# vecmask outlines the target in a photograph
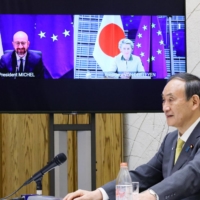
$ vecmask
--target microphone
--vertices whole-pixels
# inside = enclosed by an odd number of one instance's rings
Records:
[[[34,174],[31,178],[26,181],[23,185],[24,186],[32,182],[32,181],[36,181],[40,179],[45,173],[55,168],[55,167],[60,165],[64,163],[67,159],[66,155],[63,153],[58,154],[57,156],[55,156],[53,160],[47,163],[47,165]]]

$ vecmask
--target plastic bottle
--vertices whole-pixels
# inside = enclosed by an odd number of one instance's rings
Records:
[[[116,200],[133,200],[132,192],[133,192],[131,176],[130,176],[128,168],[127,163],[121,163],[120,166],[120,170],[117,177],[116,182]]]

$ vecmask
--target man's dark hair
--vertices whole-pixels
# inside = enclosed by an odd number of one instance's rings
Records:
[[[189,100],[192,96],[196,94],[197,95],[200,97],[200,78],[197,77],[197,76],[187,73],[180,73],[173,75],[169,78],[167,82],[168,82],[174,79],[178,79],[184,81],[185,83],[185,89],[186,99]]]

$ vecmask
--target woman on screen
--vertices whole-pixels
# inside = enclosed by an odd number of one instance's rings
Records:
[[[132,75],[140,73],[144,73],[145,71],[141,61],[140,57],[133,55],[132,53],[134,45],[132,41],[128,39],[125,38],[120,40],[118,45],[120,52],[121,53],[116,56],[115,56],[110,70],[111,71],[104,74],[109,78],[116,78],[129,79],[133,76]]]

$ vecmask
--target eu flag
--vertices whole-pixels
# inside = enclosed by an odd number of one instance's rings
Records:
[[[163,34],[161,28],[160,23],[157,16],[152,16],[152,22],[151,26],[152,30],[152,54],[151,58],[152,66],[152,71],[155,72],[156,72],[156,78],[165,78],[167,75],[166,60],[165,55],[165,51],[164,47],[165,43],[164,44]]]
[[[16,15],[14,14],[10,15],[6,14],[2,14],[0,17],[0,29],[2,40],[3,47],[4,51],[7,50],[13,49],[12,45],[13,35],[18,31],[22,31],[26,32],[29,38],[30,44],[29,49],[42,51],[43,62],[51,77],[55,79],[60,78],[73,78],[74,55],[73,42],[73,15]]]
[[[174,33],[172,33],[173,39],[173,47],[176,52],[176,56],[181,56],[185,57],[186,56],[185,39],[185,30],[183,29],[179,29],[172,32]]]
[[[137,32],[134,47],[134,54],[140,56],[141,59],[146,72],[152,72],[156,73],[156,77],[154,78],[165,78],[167,75],[166,63],[164,45],[164,41],[161,27],[157,16],[142,16],[138,31]]]
[[[149,68],[150,50],[150,16],[142,16],[138,30],[136,36],[134,46],[134,54],[140,57],[143,65],[146,72],[149,72]]]

